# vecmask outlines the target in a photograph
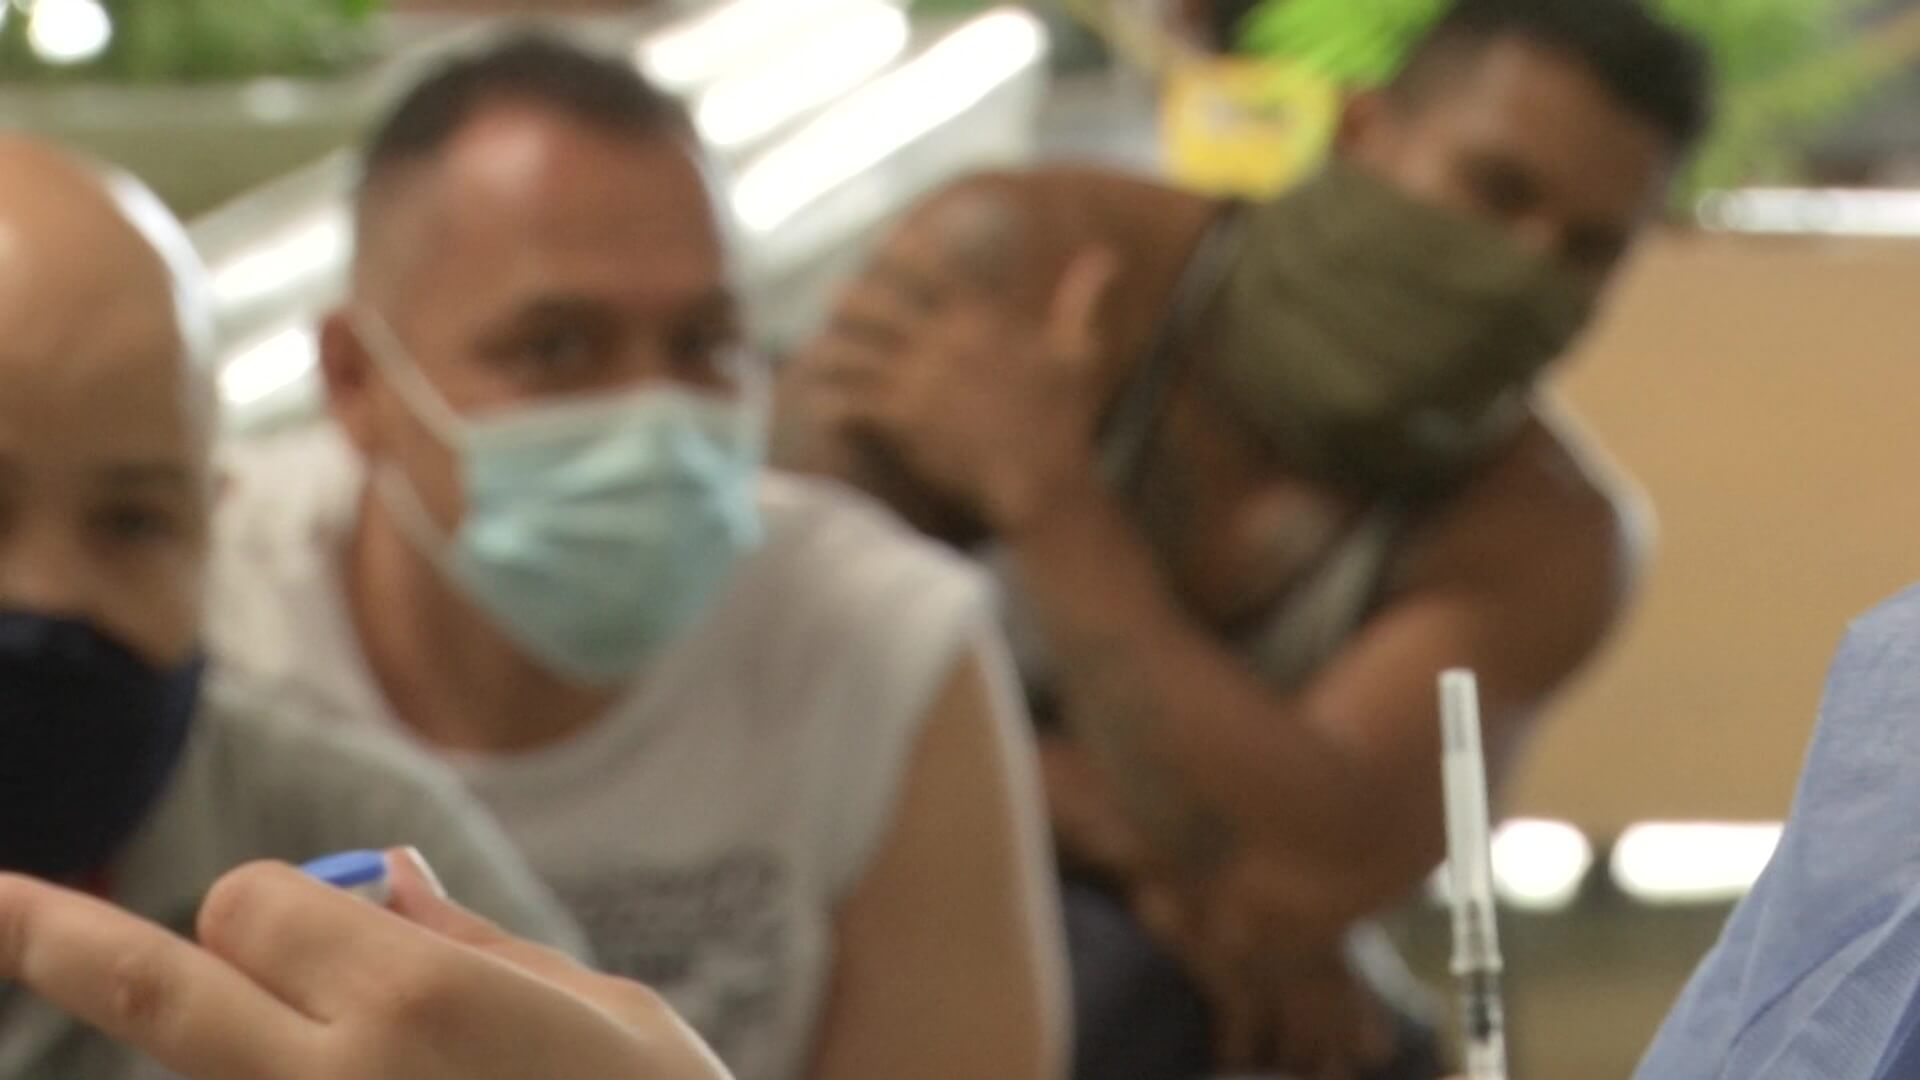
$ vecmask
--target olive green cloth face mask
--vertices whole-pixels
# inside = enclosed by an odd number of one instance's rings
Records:
[[[1370,490],[1431,488],[1453,481],[1515,435],[1526,419],[1534,381],[1567,349],[1592,317],[1597,289],[1585,277],[1523,251],[1492,224],[1419,202],[1356,167],[1337,163],[1275,201],[1246,209],[1234,260],[1209,318],[1207,380],[1283,461],[1327,482]]]

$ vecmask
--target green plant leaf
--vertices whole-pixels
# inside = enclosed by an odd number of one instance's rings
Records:
[[[263,76],[319,76],[339,70],[368,56],[372,17],[384,6],[381,0],[102,0],[115,31],[106,54],[91,62],[66,68],[46,64],[26,43],[22,18],[10,18],[0,30],[0,80],[106,80],[145,83],[229,80]]]
[[[1262,55],[1283,56],[1343,85],[1365,85],[1380,82],[1389,77],[1407,48],[1442,10],[1443,0],[1268,0],[1248,16],[1240,28],[1245,49]]]

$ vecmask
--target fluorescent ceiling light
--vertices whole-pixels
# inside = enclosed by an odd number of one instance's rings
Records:
[[[641,43],[636,52],[636,62],[653,79],[669,90],[684,93],[731,72],[753,65],[784,49],[794,36],[816,26],[837,7],[845,6],[849,0],[732,0],[673,25]]]
[[[347,213],[343,208],[335,207],[300,222],[226,259],[213,270],[213,290],[222,310],[230,310],[270,297],[310,276],[338,270],[348,256],[351,242]]]
[[[1776,823],[1744,824],[1720,823],[1644,823],[1628,828],[1614,847],[1611,872],[1618,887],[1630,897],[1650,905],[1710,904],[1732,902],[1744,896],[1764,871],[1778,845],[1783,827]]]
[[[238,351],[219,374],[219,383],[222,399],[228,407],[240,408],[256,404],[296,385],[316,368],[318,343],[317,336],[311,328],[303,324],[289,327],[270,333]]]
[[[1500,900],[1518,909],[1545,912],[1562,910],[1574,903],[1594,863],[1593,846],[1582,831],[1568,822],[1518,818],[1502,824],[1491,842],[1494,885]]]
[[[1543,913],[1565,910],[1575,902],[1594,863],[1594,846],[1579,828],[1568,822],[1540,819],[1512,819],[1498,826],[1491,841],[1492,876],[1496,896],[1501,903],[1518,910]],[[1428,882],[1429,895],[1445,904],[1451,895],[1451,880],[1443,864]]]
[[[1696,214],[1704,227],[1717,231],[1779,235],[1818,235],[1880,237],[1920,237],[1920,191],[1898,190],[1757,188],[1709,193],[1699,201]]]
[[[744,169],[733,195],[733,208],[742,225],[751,233],[768,234],[837,188],[966,111],[1043,55],[1046,33],[1037,18],[1018,9],[1004,7],[970,22],[912,61],[874,81],[832,107]]]
[[[732,149],[764,137],[790,121],[849,92],[894,62],[905,51],[909,38],[909,22],[902,9],[879,0],[846,5],[836,20],[802,37],[787,54],[740,75],[717,83],[701,95],[694,113],[703,137],[720,149]]]

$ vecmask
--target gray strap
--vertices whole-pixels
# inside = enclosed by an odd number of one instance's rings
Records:
[[[1131,382],[1123,390],[1107,420],[1102,439],[1102,458],[1107,477],[1124,499],[1136,495],[1145,464],[1155,444],[1176,380],[1184,372],[1184,362],[1200,321],[1227,280],[1241,241],[1242,204],[1231,202],[1224,205],[1201,238],[1170,300],[1169,310]]]
[[[1269,685],[1285,690],[1297,690],[1338,655],[1378,608],[1407,520],[1406,507],[1390,498],[1375,505],[1339,537],[1257,628],[1240,640],[1241,652]]]

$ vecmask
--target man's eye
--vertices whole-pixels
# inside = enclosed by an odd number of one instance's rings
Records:
[[[538,333],[527,339],[518,350],[520,357],[532,374],[543,377],[572,376],[590,369],[595,360],[599,344],[593,335],[578,330],[558,329]]]
[[[1474,198],[1489,213],[1502,217],[1523,214],[1532,208],[1537,200],[1537,191],[1528,177],[1513,168],[1483,165],[1469,169],[1468,182]]]
[[[1521,213],[1526,209],[1527,201],[1524,187],[1514,183],[1507,177],[1483,177],[1478,187],[1479,198],[1485,208],[1494,213],[1504,215]]]
[[[178,521],[175,515],[160,508],[130,505],[103,508],[92,516],[91,525],[97,536],[117,544],[142,544],[167,540],[179,534]]]
[[[737,345],[737,339],[734,334],[717,329],[699,329],[678,334],[669,344],[671,362],[677,377],[700,379],[720,374]]]

